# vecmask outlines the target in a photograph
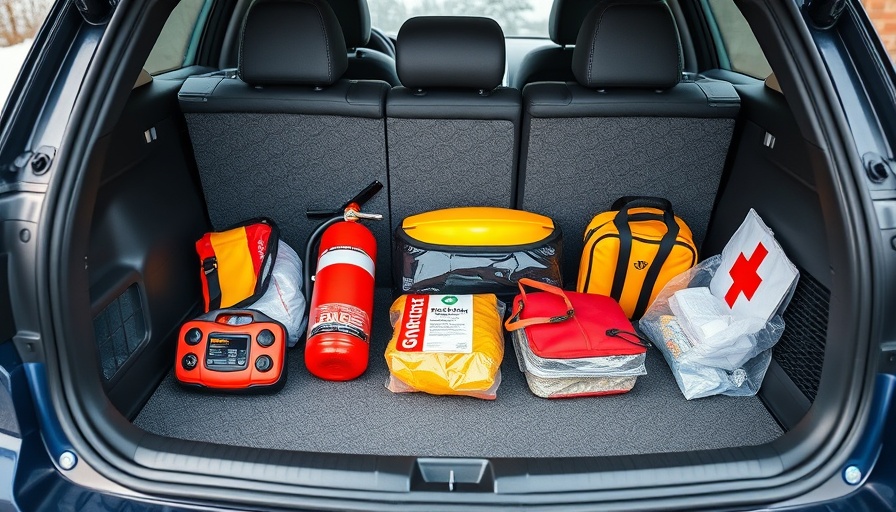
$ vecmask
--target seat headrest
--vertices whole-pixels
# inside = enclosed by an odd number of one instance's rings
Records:
[[[549,37],[555,43],[563,46],[575,44],[577,36],[583,20],[588,13],[596,4],[597,0],[554,0],[550,13],[549,20]]]
[[[342,32],[333,10],[325,0],[256,0],[250,7],[244,21],[241,35],[238,72],[241,80],[252,85],[307,85],[324,86],[334,84],[347,69],[347,54]]]
[[[592,88],[621,87],[665,89],[676,85],[681,80],[683,67],[681,46],[676,24],[671,11],[664,0],[600,0],[584,19],[578,35],[573,53],[572,70],[578,82],[583,86]]]
[[[370,13],[367,0],[328,0],[341,26],[345,42],[347,48],[357,48],[365,46],[370,41],[371,31],[371,22]]]
[[[505,44],[503,31],[493,19],[478,17],[449,17],[433,16],[411,18],[402,25],[397,36],[396,53],[397,72],[402,85],[411,88],[463,88],[491,90],[500,85],[504,74],[505,62]]]

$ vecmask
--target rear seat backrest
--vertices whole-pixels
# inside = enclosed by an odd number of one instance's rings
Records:
[[[698,247],[705,235],[739,109],[739,98],[731,83],[711,80],[682,81],[681,49],[674,17],[663,0],[601,1],[585,18],[575,46],[572,68],[578,83],[533,83],[524,88],[523,154],[520,171],[519,207],[550,216],[557,220],[565,233],[565,280],[575,282],[585,226],[594,214],[608,209],[615,199],[629,195],[663,196],[671,200],[677,214],[691,226]]]
[[[349,79],[368,79],[383,80],[394,86],[399,84],[394,59],[384,53],[365,47],[369,42],[371,35],[371,21],[369,7],[366,0],[328,0],[336,15],[342,29],[346,46],[348,50],[348,65],[343,77]]]
[[[523,59],[513,77],[511,85],[520,89],[529,83],[544,81],[575,81],[571,68],[573,49],[583,19],[596,4],[598,0],[554,0],[550,13],[548,26],[550,39],[555,44],[537,48],[528,53]]]
[[[214,75],[187,78],[178,96],[186,119],[213,228],[219,231],[246,219],[263,216],[274,218],[281,230],[281,237],[301,254],[308,236],[319,220],[309,221],[304,214],[307,208],[338,207],[375,179],[387,184],[385,144],[384,97],[390,86],[384,82],[339,80],[346,67],[346,52],[341,29],[330,6],[323,0],[257,0],[248,11],[243,27],[240,45],[238,76]],[[382,282],[390,281],[391,240],[388,222],[369,224],[377,236],[379,247],[377,273]],[[388,215],[388,189],[365,206],[366,211]]]
[[[508,207],[512,206],[521,110],[521,96],[519,90],[500,87],[505,67],[505,50],[503,33],[497,23],[487,18],[463,17],[419,17],[408,20],[400,29],[397,40],[397,70],[403,86],[391,89],[386,100],[390,190],[393,223],[398,224],[406,216],[433,209],[458,206],[495,206]]]

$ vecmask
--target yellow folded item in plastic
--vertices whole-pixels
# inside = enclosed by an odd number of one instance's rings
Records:
[[[393,326],[393,335],[385,351],[385,357],[391,376],[387,388],[394,392],[408,392],[417,391],[440,395],[463,395],[486,399],[494,399],[500,382],[500,366],[504,352],[502,321],[504,307],[493,294],[475,295],[402,295],[390,307],[390,320]]]

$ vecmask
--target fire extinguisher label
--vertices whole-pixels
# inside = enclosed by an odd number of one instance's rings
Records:
[[[375,276],[375,264],[372,258],[365,252],[358,248],[347,246],[337,246],[326,250],[320,257],[318,261],[317,273],[329,266],[339,264],[346,264],[355,266],[363,269],[373,277]]]
[[[472,353],[473,321],[473,297],[469,295],[407,295],[397,346],[398,351],[411,352]]]
[[[328,303],[319,305],[311,313],[311,326],[309,332],[309,338],[322,333],[335,332],[347,334],[358,338],[369,343],[370,320],[366,312],[360,308],[352,305],[340,303]]]

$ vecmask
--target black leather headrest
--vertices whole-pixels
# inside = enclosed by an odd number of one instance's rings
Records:
[[[565,46],[575,44],[577,36],[583,20],[588,13],[596,4],[597,0],[554,0],[549,17],[549,35],[551,40],[557,44]]]
[[[371,33],[371,21],[369,8],[366,0],[328,0],[330,5],[335,13],[343,32],[345,43],[347,48],[357,48],[365,46],[369,41]]]
[[[250,6],[243,25],[240,46],[238,72],[241,80],[252,85],[331,85],[339,79],[347,68],[346,48],[340,26],[332,9],[325,0],[257,0]]]
[[[572,70],[578,82],[585,87],[596,88],[623,87],[663,89],[675,86],[681,79],[683,69],[681,46],[675,21],[671,11],[664,0],[600,0],[584,19],[575,44],[573,55]]]
[[[396,48],[396,63],[398,75],[403,86],[411,88],[465,88],[491,90],[501,84],[505,66],[505,44],[503,32],[495,20],[478,17],[448,17],[434,16],[411,18],[404,23],[398,33]]]

